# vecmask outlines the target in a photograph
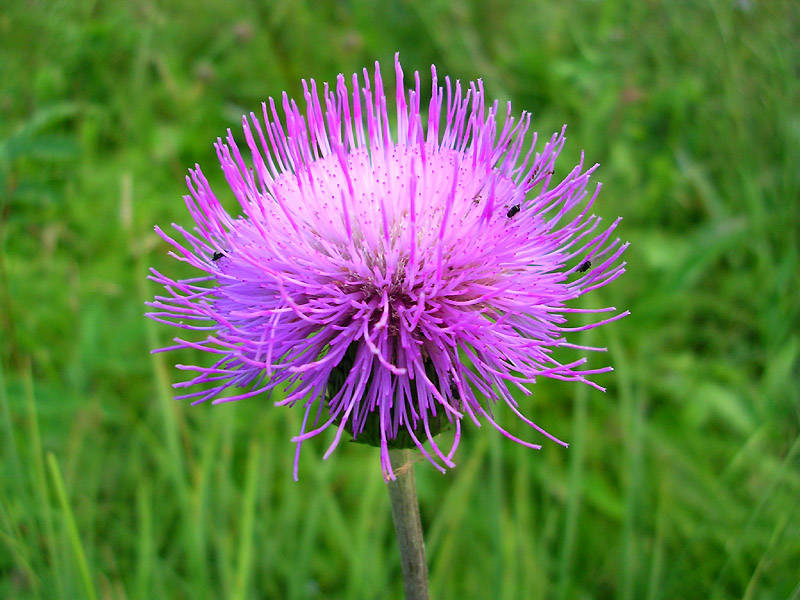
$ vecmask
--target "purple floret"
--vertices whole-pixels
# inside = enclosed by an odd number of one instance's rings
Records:
[[[628,314],[611,307],[593,310],[570,307],[569,302],[614,280],[625,271],[620,257],[627,246],[611,236],[620,219],[605,228],[589,211],[601,186],[588,187],[595,165],[584,170],[583,159],[559,182],[554,176],[555,161],[565,142],[564,128],[536,151],[537,133],[529,137],[530,114],[512,117],[510,102],[502,119],[498,119],[499,103],[486,104],[481,80],[466,87],[447,78],[441,89],[433,66],[432,98],[424,108],[417,72],[414,89],[406,90],[396,55],[396,122],[391,124],[378,63],[375,67],[374,90],[365,68],[362,87],[354,73],[351,93],[342,74],[333,90],[325,83],[321,102],[315,81],[303,82],[305,111],[283,93],[284,124],[273,99],[263,105],[263,121],[252,113],[242,121],[250,156],[246,163],[230,134],[215,145],[226,178],[243,213],[232,217],[220,204],[198,166],[189,173],[186,203],[196,225],[191,232],[173,224],[183,239],[176,241],[156,226],[157,233],[175,248],[170,254],[203,272],[195,279],[175,280],[154,270],[149,278],[165,286],[167,294],[152,301],[150,317],[180,328],[207,332],[201,341],[179,338],[167,349],[196,348],[217,356],[211,366],[176,365],[196,375],[175,387],[200,387],[180,397],[217,403],[257,396],[279,385],[288,392],[276,405],[303,406],[303,426],[296,438],[295,479],[301,443],[332,425],[339,427],[326,459],[347,431],[357,440],[379,445],[384,475],[393,479],[388,448],[415,446],[440,470],[451,467],[465,416],[478,426],[486,420],[509,438],[531,448],[541,447],[507,433],[492,417],[491,406],[501,400],[528,425],[559,444],[566,445],[522,415],[511,389],[527,394],[537,375],[592,384],[586,377],[612,368],[585,369],[585,357],[563,365],[552,356],[556,348],[603,350],[570,344],[564,335],[612,322]],[[565,327],[568,313],[609,313],[605,319],[579,327]],[[451,447],[441,449],[433,437],[450,424],[456,429]]]

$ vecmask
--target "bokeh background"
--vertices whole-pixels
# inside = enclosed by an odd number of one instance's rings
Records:
[[[400,53],[404,68],[429,82],[431,64],[462,81],[482,77],[489,95],[533,112],[536,130],[547,136],[568,122],[568,139],[559,167],[568,171],[584,150],[605,184],[596,208],[606,218],[625,217],[618,233],[631,242],[626,276],[584,300],[587,306],[615,305],[633,312],[625,320],[578,337],[579,342],[608,347],[608,353],[589,357],[591,366],[615,365],[616,372],[598,377],[606,394],[575,384],[540,382],[523,404],[526,414],[571,444],[569,451],[549,442],[537,453],[508,442],[493,429],[468,427],[453,470],[444,477],[424,463],[416,467],[434,598],[796,599],[800,597],[800,256],[800,10],[797,2],[776,0],[642,1],[274,1],[10,1],[0,7],[0,597],[12,599],[401,598],[400,569],[376,451],[348,443],[323,463],[324,438],[305,445],[298,484],[291,480],[292,436],[299,428],[300,411],[273,408],[267,397],[219,406],[173,403],[171,383],[181,378],[171,365],[204,357],[148,354],[175,333],[143,318],[144,304],[158,289],[145,280],[149,266],[181,274],[152,225],[190,224],[182,199],[186,169],[200,162],[229,207],[211,143],[270,95],[301,95],[301,77],[329,81]],[[527,436],[524,426],[501,410],[498,418],[511,430]]]

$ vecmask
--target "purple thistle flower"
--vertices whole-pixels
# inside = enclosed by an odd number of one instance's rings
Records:
[[[569,313],[617,313],[614,307],[596,310],[567,307],[568,303],[622,275],[625,263],[618,260],[628,245],[610,237],[620,219],[606,228],[589,211],[601,186],[586,192],[596,165],[584,170],[583,158],[561,182],[554,179],[554,163],[565,142],[564,128],[536,151],[537,133],[528,138],[530,114],[512,117],[510,102],[501,126],[498,102],[486,104],[481,80],[466,87],[447,78],[442,89],[432,66],[433,87],[425,118],[418,72],[414,88],[406,91],[399,59],[395,56],[397,118],[392,129],[379,64],[375,64],[374,89],[364,68],[362,88],[354,73],[351,93],[342,74],[333,90],[325,83],[321,101],[314,80],[303,82],[305,111],[283,93],[284,126],[273,98],[263,105],[263,122],[252,112],[242,120],[252,166],[244,161],[231,133],[215,145],[226,178],[243,212],[234,218],[220,204],[198,166],[189,173],[186,204],[197,226],[191,232],[172,224],[184,239],[178,242],[156,227],[157,233],[175,248],[170,254],[203,272],[199,277],[176,281],[154,270],[149,278],[165,286],[168,295],[155,297],[149,317],[178,327],[209,332],[203,342],[176,338],[175,345],[157,351],[194,347],[217,356],[211,367],[176,365],[196,375],[175,387],[202,386],[178,398],[220,402],[244,399],[282,385],[288,393],[277,405],[304,406],[302,430],[291,440],[297,444],[294,478],[302,442],[334,425],[339,427],[326,459],[347,430],[356,440],[380,446],[383,474],[393,479],[388,448],[415,447],[441,471],[450,466],[461,435],[461,420],[487,421],[513,441],[538,450],[541,446],[513,437],[495,422],[491,406],[502,400],[520,419],[548,438],[567,446],[521,414],[511,388],[526,394],[538,376],[594,384],[586,377],[612,368],[584,369],[585,357],[562,365],[552,354],[555,348],[600,349],[570,344],[564,335],[620,319],[627,311],[581,327],[564,326]],[[439,448],[433,436],[454,423],[455,435],[450,449]],[[233,386],[247,389],[234,395],[220,396]]]

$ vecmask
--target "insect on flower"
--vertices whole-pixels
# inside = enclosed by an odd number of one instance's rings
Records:
[[[214,252],[214,253],[212,257],[212,261],[216,262],[224,256],[225,256],[224,253],[218,251]]]
[[[591,260],[586,260],[579,266],[578,271],[579,273],[583,273],[587,271],[588,271],[592,264]]]
[[[295,437],[295,479],[301,443],[333,426],[337,428],[327,459],[346,431],[354,440],[379,446],[384,476],[394,478],[387,450],[414,446],[440,471],[452,466],[463,422],[489,423],[509,438],[534,449],[541,446],[510,434],[493,417],[500,403],[536,431],[566,446],[522,414],[516,393],[527,394],[538,376],[584,383],[600,389],[589,377],[612,368],[586,368],[584,356],[562,362],[563,352],[600,350],[570,343],[572,333],[612,322],[628,314],[612,308],[584,310],[574,304],[584,293],[610,283],[625,271],[621,256],[627,246],[612,235],[620,219],[606,226],[590,210],[600,187],[589,188],[596,166],[585,167],[582,159],[559,183],[542,176],[534,194],[529,183],[534,174],[551,173],[564,144],[565,128],[541,144],[529,133],[531,117],[486,99],[481,81],[465,84],[445,78],[442,86],[433,66],[431,97],[424,98],[417,72],[408,90],[396,55],[393,99],[386,96],[380,68],[352,77],[350,89],[342,74],[332,86],[303,81],[304,107],[283,93],[280,112],[273,98],[242,120],[247,152],[241,153],[231,132],[216,144],[218,159],[241,214],[228,213],[198,166],[189,172],[185,202],[195,223],[192,230],[176,225],[176,238],[156,227],[177,258],[195,268],[199,275],[180,281],[154,270],[150,277],[167,291],[150,302],[150,318],[199,334],[175,337],[175,344],[158,351],[192,348],[208,352],[208,365],[177,367],[193,374],[175,387],[194,388],[178,398],[219,403],[256,397],[277,387],[287,391],[275,404],[302,410],[302,427]],[[603,262],[586,279],[570,280],[569,261],[588,252]],[[569,327],[566,320],[575,312],[602,313],[593,323]],[[213,268],[206,259],[208,247],[229,249]],[[435,436],[446,427],[454,429],[449,447],[441,447]],[[529,219],[509,219],[524,209]]]

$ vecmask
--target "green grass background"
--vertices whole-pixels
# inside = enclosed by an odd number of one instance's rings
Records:
[[[800,10],[796,2],[775,0],[518,2],[413,0],[380,3],[353,1],[14,1],[0,5],[0,597],[14,599],[401,598],[398,558],[376,451],[345,443],[327,463],[320,460],[326,439],[307,444],[297,484],[291,480],[292,436],[299,428],[300,412],[273,408],[268,398],[198,408],[172,401],[173,363],[204,359],[193,354],[150,356],[149,351],[175,333],[143,318],[144,302],[158,291],[144,279],[149,265],[180,274],[152,227],[190,221],[181,199],[186,169],[198,161],[222,193],[212,141],[270,95],[301,95],[300,77],[329,81],[380,60],[388,68],[397,49],[407,73],[436,63],[443,75],[483,79],[489,94],[534,112],[535,126],[544,136],[569,123],[561,168],[568,169],[584,149],[605,185],[596,208],[607,218],[624,217],[619,233],[630,242],[628,274],[583,303],[631,309],[631,317],[576,339],[610,348],[589,363],[617,369],[597,379],[609,392],[557,382],[540,382],[523,405],[527,414],[572,445],[568,450],[548,442],[539,453],[516,446],[490,428],[467,427],[455,469],[444,477],[425,464],[416,467],[434,598],[800,599],[800,310]],[[501,421],[524,436],[525,428],[501,410]]]

